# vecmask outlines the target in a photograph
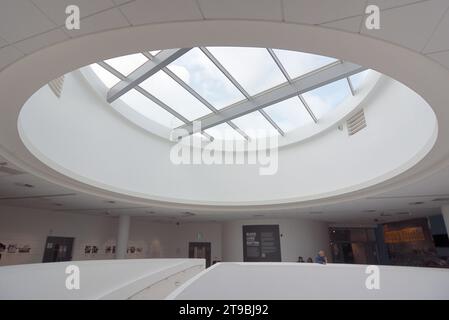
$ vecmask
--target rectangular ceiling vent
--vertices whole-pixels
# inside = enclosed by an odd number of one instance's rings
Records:
[[[50,88],[57,97],[60,98],[62,92],[64,81],[64,75],[62,76],[57,78],[49,82],[48,84]]]
[[[347,118],[347,123],[348,135],[351,136],[355,134],[363,129],[367,126],[363,108],[361,110],[356,113],[348,119]]]

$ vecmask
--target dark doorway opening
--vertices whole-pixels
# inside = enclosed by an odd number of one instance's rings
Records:
[[[331,227],[329,231],[332,253],[332,262],[335,263],[358,264],[379,264],[378,251],[376,240],[375,228],[335,228]]]
[[[44,263],[48,262],[52,262],[71,261],[72,259],[72,254],[74,238],[64,237],[47,237],[44,253],[43,260]]]
[[[211,264],[211,243],[209,242],[189,242],[189,258],[201,258],[206,260],[206,268],[208,268]]]

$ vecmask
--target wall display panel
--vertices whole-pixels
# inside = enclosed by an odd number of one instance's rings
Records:
[[[243,237],[243,256],[245,262],[281,262],[280,234],[279,231],[279,225],[242,225]]]

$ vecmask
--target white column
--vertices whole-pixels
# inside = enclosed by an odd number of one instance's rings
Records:
[[[446,228],[446,231],[449,235],[449,205],[445,205],[443,206],[442,207],[442,213]]]
[[[128,244],[129,233],[130,223],[130,216],[128,215],[120,215],[119,217],[119,221],[117,237],[116,255],[116,259],[124,259],[126,255]]]

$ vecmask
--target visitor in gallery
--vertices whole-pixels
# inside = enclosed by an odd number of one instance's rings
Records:
[[[327,264],[327,259],[325,255],[325,252],[322,250],[321,249],[318,253],[318,254],[315,258],[315,263],[323,264]]]

